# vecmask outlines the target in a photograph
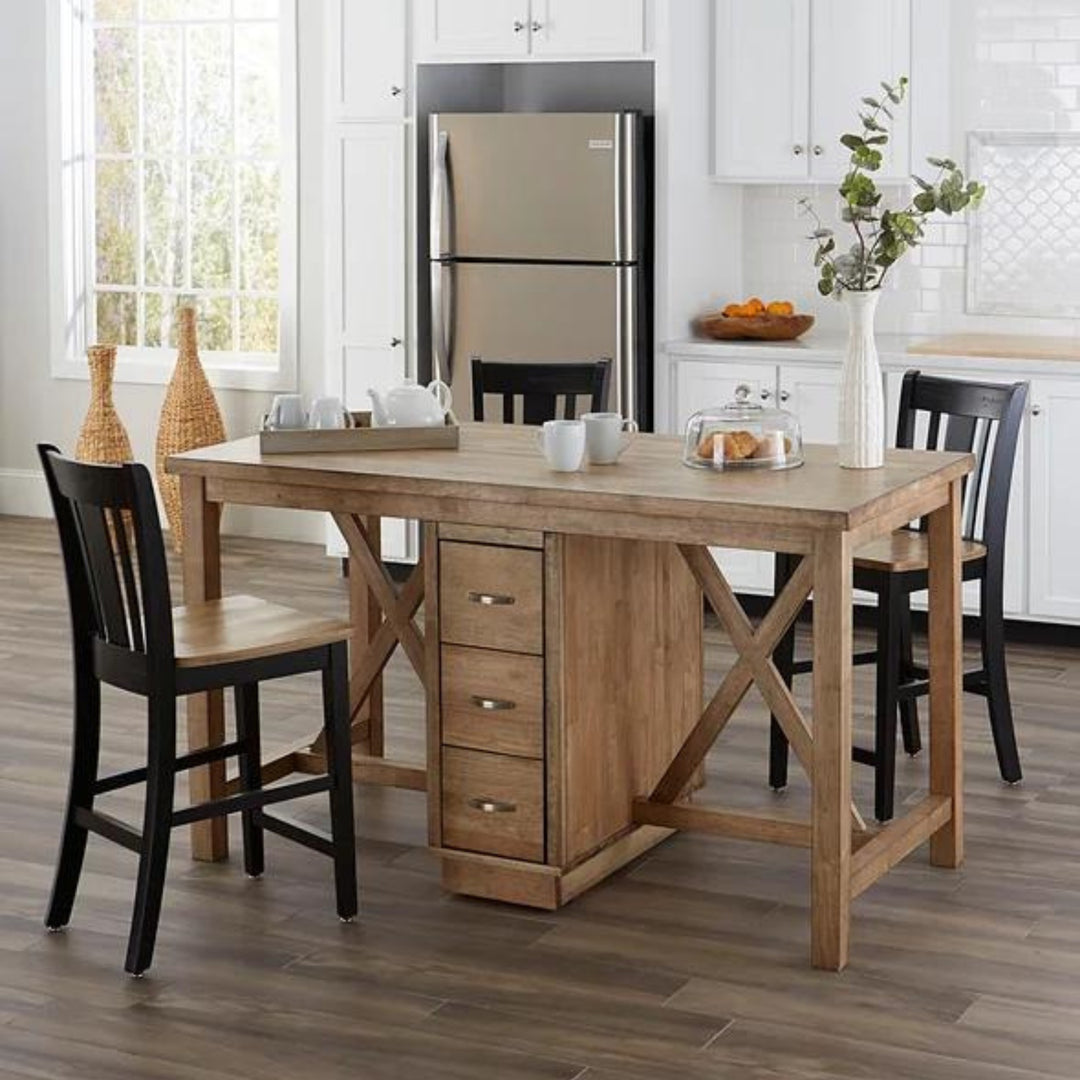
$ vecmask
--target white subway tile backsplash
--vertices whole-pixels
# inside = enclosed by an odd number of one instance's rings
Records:
[[[1068,63],[1076,61],[1080,55],[1080,43],[1072,41],[1036,42],[1034,49],[1034,59],[1040,63]]]

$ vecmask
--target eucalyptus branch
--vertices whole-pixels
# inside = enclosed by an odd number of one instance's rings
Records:
[[[869,111],[859,111],[862,132],[842,134],[839,142],[850,151],[850,166],[838,189],[843,203],[840,217],[854,230],[855,242],[845,254],[835,254],[837,247],[834,231],[824,226],[809,199],[799,200],[803,211],[813,218],[815,227],[809,238],[817,243],[813,262],[819,271],[818,291],[825,295],[838,296],[841,292],[880,289],[894,263],[923,240],[927,219],[937,211],[949,216],[978,207],[986,188],[975,180],[967,181],[955,161],[929,157],[928,162],[938,171],[932,183],[917,176],[911,177],[920,190],[902,210],[880,209],[882,195],[871,176],[881,168],[890,136],[882,117],[893,120],[891,107],[904,103],[909,80],[902,76],[895,85],[880,83],[885,96],[865,96],[860,101]]]

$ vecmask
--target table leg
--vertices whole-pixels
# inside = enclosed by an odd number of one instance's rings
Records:
[[[183,595],[185,603],[196,603],[221,597],[220,530],[220,505],[206,500],[205,478],[184,474],[181,478],[183,544]],[[188,746],[191,750],[221,744],[225,738],[224,703],[222,691],[190,695],[187,701]],[[191,824],[192,855],[196,860],[213,861],[228,858],[227,819],[223,816]],[[192,803],[221,798],[226,794],[226,773],[224,761],[189,771],[189,790]]]
[[[382,621],[379,606],[355,554],[350,551],[349,584],[350,618],[353,628],[353,637],[350,648],[350,683],[355,692],[355,682],[353,678],[361,668],[364,656]],[[350,703],[354,726],[366,734],[358,741],[362,752],[375,757],[383,757],[385,753],[384,735],[383,682],[381,674],[373,683],[365,703],[357,714],[358,703],[355,699]],[[381,553],[380,518],[370,516],[365,522],[369,540],[375,555]]]
[[[962,628],[960,530],[962,492],[960,480],[950,484],[949,501],[929,516],[929,670],[930,692],[930,793],[950,797],[952,810],[949,820],[930,838],[930,859],[934,866],[958,868],[963,860]]]
[[[845,533],[820,534],[813,553],[813,721],[811,855],[811,960],[814,967],[838,971],[847,965],[849,945],[851,845],[852,640],[852,564],[849,536]]]

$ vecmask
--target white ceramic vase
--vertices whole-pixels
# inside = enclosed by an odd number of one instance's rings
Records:
[[[880,468],[884,463],[885,416],[882,374],[874,334],[874,317],[880,293],[876,291],[847,291],[843,294],[849,317],[849,336],[843,370],[840,403],[839,463],[842,467],[854,469]]]

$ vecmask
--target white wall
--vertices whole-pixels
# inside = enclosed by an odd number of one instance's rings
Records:
[[[50,441],[72,450],[88,399],[88,383],[50,377],[48,290],[46,132],[46,4],[52,0],[0,0],[0,193],[0,513],[48,514],[48,508],[34,453],[37,441]],[[323,375],[322,311],[323,3],[306,0],[299,4],[299,152],[300,226],[299,359],[301,391],[309,395],[321,392]],[[152,465],[154,440],[164,387],[117,385],[116,405],[130,433],[137,458]],[[311,514],[231,508],[225,516],[224,531],[323,541],[322,519]],[[268,394],[236,391],[217,392],[230,437],[253,432],[268,403]]]

